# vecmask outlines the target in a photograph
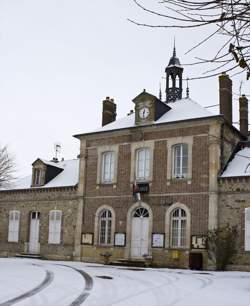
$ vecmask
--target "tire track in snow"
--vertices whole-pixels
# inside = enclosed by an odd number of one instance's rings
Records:
[[[38,293],[43,290],[50,285],[54,278],[54,274],[53,272],[49,270],[45,270],[46,274],[44,280],[36,287],[29,291],[18,296],[0,304],[0,306],[10,306],[21,301],[30,297],[37,294]]]
[[[179,277],[176,275],[175,275],[171,277],[164,277],[164,282],[155,286],[149,287],[147,287],[155,282],[153,281],[148,281],[141,279],[136,279],[136,280],[132,277],[129,276],[125,274],[126,275],[122,275],[123,278],[126,278],[132,280],[130,281],[138,282],[142,283],[147,286],[145,289],[140,290],[136,292],[135,293],[123,298],[115,299],[116,300],[112,301],[112,305],[115,305],[125,301],[144,294],[150,292],[155,295],[156,301],[158,296],[157,294],[154,294],[155,292],[156,291],[163,288],[164,287],[168,287],[169,285],[171,289],[175,291],[177,289],[174,287],[174,283],[179,281]]]
[[[89,274],[82,270],[77,269],[73,267],[67,265],[57,264],[60,266],[66,267],[72,269],[80,274],[84,278],[85,282],[85,286],[83,290],[79,296],[68,306],[78,306],[82,304],[87,298],[89,296],[91,289],[92,291],[93,285],[93,280],[91,276]]]

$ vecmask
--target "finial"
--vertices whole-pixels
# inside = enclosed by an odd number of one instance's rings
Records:
[[[161,81],[159,84],[159,100],[162,101],[162,94],[161,85]]]
[[[176,51],[175,40],[175,36],[174,38],[174,44],[173,53],[173,57],[176,57]]]
[[[189,98],[189,81],[188,83],[189,79],[188,77],[187,79],[187,83],[186,94],[186,98]]]

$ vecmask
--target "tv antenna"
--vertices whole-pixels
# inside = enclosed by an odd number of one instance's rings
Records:
[[[61,152],[62,147],[61,143],[57,142],[55,144],[54,142],[54,147],[55,155],[54,159],[57,160],[58,160],[58,157]]]

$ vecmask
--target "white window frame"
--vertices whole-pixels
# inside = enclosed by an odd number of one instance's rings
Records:
[[[179,249],[177,248],[184,249],[188,249],[190,248],[191,238],[191,215],[190,210],[188,206],[182,203],[178,202],[177,202],[169,206],[169,207],[166,212],[165,223],[165,244],[166,248],[170,248]],[[176,247],[172,246],[172,213],[177,209],[182,209],[185,211],[186,215],[186,229],[185,234],[186,232],[185,239],[185,245],[181,247]]]
[[[35,168],[34,171],[34,184],[35,186],[39,186],[41,185],[42,177],[42,170],[38,168]]]
[[[189,158],[188,153],[188,144],[186,143],[179,143],[172,146],[172,176],[173,178],[182,179],[187,177],[188,173],[188,162]],[[176,151],[179,150],[179,152]],[[185,165],[186,163],[186,167]]]
[[[20,218],[20,211],[16,210],[11,210],[13,211],[9,211],[9,217],[8,234],[8,242],[18,242],[19,240],[19,236]]]
[[[145,181],[149,180],[150,176],[150,158],[151,160],[150,152],[150,148],[146,147],[144,147],[136,150],[136,158],[135,173],[135,177],[136,181]]]
[[[245,209],[245,240],[244,247],[245,251],[250,251],[250,207],[246,208]]]
[[[182,248],[186,247],[187,243],[186,241],[187,229],[187,215],[185,210],[181,208],[176,208],[172,210],[170,219],[171,225],[171,229],[170,244],[172,248]],[[173,214],[177,214],[177,216],[175,215]]]
[[[110,145],[106,146],[103,146],[97,147],[98,160],[97,161],[97,172],[96,183],[97,185],[104,184],[111,184],[115,185],[117,182],[117,164],[118,158],[119,146],[117,145]],[[107,152],[113,152],[114,154],[114,169],[113,180],[109,182],[103,182],[103,154]]]
[[[49,213],[49,228],[48,243],[51,244],[60,244],[61,242],[61,234],[62,216],[62,211],[60,210],[51,210]]]
[[[112,216],[112,211],[108,209],[103,209],[99,214],[99,244],[102,245],[111,245],[112,243],[112,221],[113,223]]]
[[[102,153],[102,172],[101,177],[102,183],[106,184],[108,183],[112,183],[114,182],[115,170],[115,152],[113,151],[107,151]]]
[[[188,145],[188,168],[187,170],[188,172],[185,178],[183,178],[183,179],[191,181],[192,177],[192,160],[193,140],[193,136],[182,136],[180,137],[172,137],[167,139],[167,181],[170,185],[171,184],[171,180],[175,178],[173,174],[174,173],[173,169],[174,165],[173,160],[173,148],[175,145],[184,143]]]

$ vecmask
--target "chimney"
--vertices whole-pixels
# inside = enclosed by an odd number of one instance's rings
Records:
[[[225,73],[223,73],[223,74],[219,76],[219,98],[220,110],[220,114],[222,114],[228,123],[232,125],[232,82],[228,75]]]
[[[245,95],[242,95],[239,99],[239,106],[240,124],[240,131],[243,135],[247,137],[248,135],[248,100]]]
[[[102,126],[106,125],[116,120],[116,104],[114,103],[114,99],[109,99],[111,98],[107,97],[106,98],[103,102],[102,120]]]

